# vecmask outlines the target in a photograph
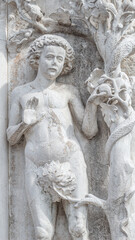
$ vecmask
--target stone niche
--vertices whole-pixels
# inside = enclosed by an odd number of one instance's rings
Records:
[[[93,94],[86,85],[86,80],[94,77],[93,86],[95,86],[101,76],[93,75],[89,75],[96,69],[107,69],[109,60],[104,58],[99,46],[104,42],[97,43],[93,36],[97,34],[101,36],[98,30],[97,22],[92,19],[99,18],[102,14],[98,14],[98,10],[95,10],[94,15],[86,16],[85,22],[82,10],[70,9],[68,0],[44,0],[32,1],[24,0],[5,1],[1,0],[0,5],[0,66],[1,78],[0,82],[1,116],[0,132],[1,154],[0,160],[1,164],[0,177],[1,188],[0,199],[0,211],[1,215],[0,222],[0,240],[37,240],[42,239],[67,240],[71,240],[73,236],[69,232],[68,228],[69,224],[63,206],[62,202],[71,200],[61,200],[55,203],[57,207],[56,221],[55,225],[53,238],[36,237],[35,230],[31,213],[26,194],[25,183],[25,148],[27,140],[23,135],[20,141],[16,144],[8,144],[6,134],[6,130],[8,126],[11,105],[13,100],[12,95],[13,91],[18,87],[32,82],[36,77],[37,71],[30,66],[27,57],[30,45],[37,39],[47,34],[56,35],[67,40],[74,50],[75,54],[75,60],[74,67],[70,73],[61,76],[57,78],[57,82],[64,84],[71,85],[80,92],[80,98],[84,107],[86,107],[89,96]],[[105,116],[107,110],[99,106],[97,110],[98,133],[93,138],[89,139],[78,130],[76,121],[74,122],[75,128],[75,134],[81,148],[87,168],[88,184],[88,193],[100,200],[105,201],[110,196],[109,189],[110,176],[117,181],[117,177],[113,168],[113,173],[109,171],[111,158],[106,158],[105,147],[111,131],[107,123]],[[72,239],[79,240],[87,239],[94,240],[134,240],[134,232],[130,235],[125,229],[126,235],[121,236],[118,229],[116,234],[112,234],[115,228],[111,228],[112,222],[108,220],[105,208],[95,202],[94,204],[87,204],[87,219],[88,237],[82,237],[77,235]],[[126,76],[131,77],[132,85],[132,106],[135,107],[134,98],[135,86],[134,82],[135,70],[135,56],[132,52],[130,56],[126,55],[121,59],[121,70]],[[73,7],[85,5],[84,9],[90,8],[94,9],[97,2],[100,10],[100,1],[70,1]],[[104,11],[104,16],[110,20],[112,12],[119,6],[113,7],[116,1],[105,1],[106,5],[105,9],[109,9],[109,18]],[[121,201],[117,201],[117,205],[121,213],[119,217],[122,218],[125,213],[121,205]],[[91,19],[89,23],[93,24],[92,27],[96,29],[93,35],[87,19]],[[135,38],[134,34],[135,24],[132,25],[133,39],[128,41],[132,43]],[[134,12],[135,7],[130,6],[129,11]],[[83,187],[84,182],[80,182],[80,192]],[[109,44],[106,43],[106,52],[109,51]],[[108,211],[115,211],[112,206]],[[111,79],[116,77],[108,74]],[[111,20],[109,21],[108,26],[111,26]],[[120,143],[117,139],[114,144]],[[122,29],[122,23],[118,27]],[[109,32],[106,42],[109,40]],[[131,203],[131,211],[134,210]],[[109,71],[105,70],[106,76]],[[123,4],[128,4],[127,0]],[[102,24],[105,24],[102,18]],[[128,46],[131,47],[134,49],[135,46]],[[132,22],[132,16],[128,16],[130,17]],[[125,194],[124,190],[120,190]],[[52,152],[54,150],[52,145]],[[120,118],[122,109],[120,112]]]

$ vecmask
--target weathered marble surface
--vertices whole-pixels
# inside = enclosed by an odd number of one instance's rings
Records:
[[[0,227],[0,239],[4,240],[8,239],[8,148],[6,138],[6,134],[5,136],[7,125],[7,110],[8,112],[7,97],[8,86],[7,77],[7,51],[6,47],[7,31],[7,7],[5,3],[1,1],[0,2],[0,53],[0,103],[1,101],[0,108],[0,167],[0,190],[1,188],[0,195]]]
[[[19,85],[22,85],[35,79],[36,74],[32,68],[28,64],[26,60],[26,56],[29,44],[31,44],[26,42],[31,38],[31,29],[26,33],[25,38],[21,47],[17,49],[17,55],[15,45],[11,45],[9,48],[8,63],[8,79],[7,76],[7,61],[4,60],[7,53],[5,47],[5,29],[7,29],[4,22],[6,19],[6,6],[3,0],[0,4],[1,15],[1,21],[0,38],[2,35],[2,40],[0,39],[0,43],[2,58],[0,58],[1,64],[2,77],[3,81],[0,81],[2,85],[1,88],[2,93],[1,96],[2,122],[1,126],[2,140],[1,177],[2,190],[0,197],[0,207],[3,215],[2,222],[3,226],[0,230],[0,239],[4,240],[8,240],[7,219],[7,152],[3,147],[3,146],[7,147],[5,137],[5,129],[7,124],[5,120],[7,117],[7,92],[6,94],[7,89],[6,85],[8,80],[9,88],[9,96],[14,88]],[[24,140],[16,146],[10,147],[9,166],[9,175],[10,179],[9,184],[9,239],[12,240],[35,240],[34,228],[30,212],[27,203],[24,185],[24,152],[25,140]],[[72,84],[80,91],[83,103],[85,104],[89,94],[86,89],[85,81],[89,76],[92,71],[96,68],[103,68],[103,62],[100,57],[93,41],[86,37],[85,23],[81,25],[80,20],[76,20],[79,27],[75,36],[68,30],[71,34],[59,34],[67,39],[74,48],[76,57],[75,70],[70,75],[61,77],[57,80],[60,82]],[[107,199],[107,194],[109,162],[105,157],[105,145],[108,138],[109,132],[99,109],[98,112],[98,121],[99,131],[95,138],[88,142],[83,139],[79,135],[85,154],[85,160],[87,164],[87,168],[89,185],[89,192],[102,199]],[[102,209],[89,205],[89,209],[88,216],[89,220],[90,240],[99,240],[111,239],[109,227],[106,217]],[[8,5],[8,40],[13,36],[13,31],[17,32],[27,27],[28,23],[19,18],[14,2],[13,4]],[[60,204],[56,229],[55,240],[61,240],[61,236],[66,239],[69,240],[68,228],[63,209]],[[46,14],[47,17],[63,4],[63,1],[47,1],[38,0],[37,3]],[[124,59],[122,63],[122,70],[129,76],[135,76],[135,58],[133,54],[129,57]],[[64,5],[65,9],[68,5],[68,1],[64,0]],[[132,99],[133,107],[135,107],[134,94]],[[34,36],[38,37],[42,33],[39,33]],[[23,40],[19,38],[18,43]],[[135,92],[135,85],[132,90]],[[124,1],[125,4],[130,1]],[[92,24],[95,24],[92,19]],[[4,198],[6,201],[2,202]]]
[[[134,229],[135,221],[135,211],[134,207],[135,201],[135,189],[134,184],[135,180],[135,161],[134,157],[135,139],[134,140],[135,118],[134,110],[132,107],[132,101],[134,94],[134,76],[129,76],[125,74],[122,69],[122,61],[129,56],[134,54],[135,48],[135,23],[134,19],[135,13],[135,4],[131,1],[119,1],[115,2],[111,1],[100,1],[98,0],[94,2],[84,1],[77,1],[77,5],[72,2],[73,6],[71,6],[73,13],[77,12],[77,15],[81,17],[86,21],[91,32],[99,52],[104,62],[104,69],[94,69],[87,81],[88,90],[91,95],[89,99],[92,109],[100,106],[101,111],[105,122],[110,130],[110,133],[107,141],[105,145],[105,157],[109,160],[110,164],[108,188],[108,196],[106,201],[91,194],[79,203],[76,205],[80,206],[87,203],[94,204],[101,207],[105,212],[109,222],[112,240],[119,239],[131,239],[135,238],[135,233]],[[96,125],[96,118],[95,120],[95,127]]]
[[[12,147],[12,154],[11,169],[12,183],[14,187],[11,188],[11,214],[11,226],[10,230],[12,239],[16,238],[19,230],[20,232],[20,239],[23,239],[24,235],[28,235],[30,239],[34,239],[33,227],[32,221],[29,210],[27,206],[26,197],[24,189],[24,174],[22,168],[24,171],[24,162],[23,147],[20,143],[17,147]],[[94,69],[95,66],[101,66],[102,64],[101,60],[94,62],[95,54],[96,50],[94,44],[89,45],[89,42],[84,42],[83,38],[80,37],[80,41],[78,42],[77,38],[72,36],[67,36],[67,38],[71,44],[73,44],[75,50],[76,58],[75,70],[70,75],[66,76],[60,77],[59,81],[66,83],[70,83],[76,86],[80,90],[83,102],[85,103],[87,98],[88,94],[85,88],[84,81],[88,77],[89,73],[89,69]],[[102,138],[104,135],[104,142],[106,139],[105,132],[101,126],[105,124],[99,122],[101,137],[99,133],[95,141],[93,139],[91,144],[85,142],[83,143],[84,147],[87,151],[86,158],[88,170],[89,184],[89,189],[93,189],[93,193],[100,191],[99,192],[99,196],[107,196],[106,187],[107,183],[105,177],[107,173],[108,166],[101,163],[102,162],[101,151],[104,155],[103,142]],[[89,207],[90,208],[89,221],[89,225],[91,236],[96,239],[100,236],[108,235],[108,227],[107,223],[103,225],[103,219],[105,218],[103,212],[98,209],[93,208]],[[16,72],[13,67],[13,73],[18,72],[17,76],[16,81],[12,80],[13,86],[17,85],[20,81],[19,75],[24,74],[23,83],[27,83],[28,75],[30,80],[34,80],[34,74],[32,69],[28,67],[28,64],[20,60]],[[59,239],[61,235],[68,239],[71,237],[68,235],[67,226],[64,213],[60,206],[59,213],[58,215],[56,235],[55,238]],[[97,227],[101,224],[103,227],[102,232],[97,231]],[[98,161],[97,166],[94,158],[95,148],[96,150],[96,157],[97,155],[96,161]],[[65,226],[60,227],[60,223],[64,221],[65,222]],[[90,63],[89,59],[89,55],[91,55],[92,61]],[[100,167],[101,170],[98,175],[96,174]],[[18,195],[15,188],[20,189]],[[25,52],[21,55],[25,58],[26,54]],[[27,71],[23,71],[22,63],[26,70]],[[31,73],[33,73],[33,79],[31,79]],[[88,69],[86,74],[85,68]],[[85,46],[84,50],[81,46]],[[16,181],[19,177],[20,181]],[[28,213],[24,216],[24,212]],[[80,50],[78,53],[78,48]],[[91,157],[89,160],[89,155]],[[18,163],[18,158],[20,159]],[[22,226],[20,230],[20,225]],[[91,172],[91,168],[93,169]],[[23,204],[23,208],[21,207]]]
[[[79,93],[76,88],[71,85],[59,83],[55,82],[59,75],[67,74],[72,70],[74,61],[74,50],[66,40],[59,35],[44,35],[37,39],[32,43],[27,57],[31,65],[34,69],[38,69],[35,80],[17,88],[12,92],[11,106],[9,118],[9,126],[7,130],[7,135],[10,145],[16,145],[24,134],[26,142],[25,149],[25,189],[35,228],[35,234],[37,239],[52,239],[55,234],[55,227],[57,220],[57,202],[62,205],[67,218],[69,232],[73,239],[88,239],[87,220],[87,206],[82,206],[78,208],[73,207],[75,202],[84,198],[88,191],[88,181],[85,162],[82,149],[76,137],[75,132],[76,126],[89,139],[96,135],[97,127],[95,130],[91,124],[94,120],[88,101],[85,110],[81,101]]]

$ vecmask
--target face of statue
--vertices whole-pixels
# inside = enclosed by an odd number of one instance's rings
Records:
[[[47,80],[51,80],[53,81],[59,76],[63,69],[66,53],[66,52],[62,47],[56,46],[45,46],[41,54],[39,62],[39,70],[43,77],[44,76]]]

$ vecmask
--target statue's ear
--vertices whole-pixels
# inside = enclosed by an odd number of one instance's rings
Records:
[[[40,55],[38,54],[32,59],[31,66],[36,70],[38,70],[39,65],[40,61]]]
[[[36,58],[35,64],[38,66],[39,66],[40,58]]]
[[[131,86],[131,88],[135,90],[135,76],[130,76],[129,78]]]

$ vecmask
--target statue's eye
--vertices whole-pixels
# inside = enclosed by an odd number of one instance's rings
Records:
[[[45,57],[49,60],[51,60],[55,57],[54,56],[50,54]]]
[[[63,57],[59,56],[57,58],[59,62],[62,62],[63,61]]]

